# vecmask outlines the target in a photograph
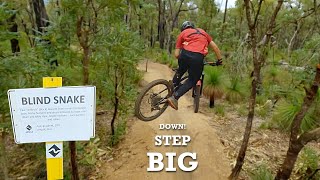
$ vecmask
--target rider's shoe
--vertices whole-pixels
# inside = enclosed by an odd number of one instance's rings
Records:
[[[168,101],[168,103],[173,109],[178,110],[178,100],[175,99],[174,96],[170,96],[172,97],[169,97],[167,101]]]

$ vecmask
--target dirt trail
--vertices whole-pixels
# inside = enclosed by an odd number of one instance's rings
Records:
[[[127,179],[138,180],[148,179],[155,180],[221,180],[226,179],[230,172],[230,167],[226,156],[223,152],[223,148],[217,135],[214,129],[210,126],[208,122],[211,118],[201,113],[193,113],[192,101],[190,97],[186,95],[179,100],[179,110],[176,111],[169,107],[160,117],[153,121],[147,122],[136,120],[130,128],[126,137],[120,144],[117,150],[116,155],[113,160],[107,162],[100,168],[104,177],[100,179],[125,180]],[[167,172],[164,170],[160,172],[146,172],[149,165],[149,161],[147,156],[147,152],[161,152],[166,160],[165,152],[176,152],[177,156],[174,160],[175,168],[177,168],[177,172]],[[157,135],[177,135],[175,134],[185,135],[189,135],[191,139],[187,146],[176,147],[168,146],[154,146],[155,141],[154,138]],[[149,62],[148,67],[148,71],[144,76],[144,80],[148,82],[161,78],[166,79],[171,79],[173,74],[171,69],[164,65]],[[197,153],[198,168],[192,172],[185,172],[179,169],[177,162],[178,156],[185,152],[193,152]],[[159,130],[159,124],[169,124],[171,123],[186,124],[186,130]],[[142,70],[146,69],[144,63],[138,67]],[[185,165],[188,166],[188,162],[185,161]],[[165,159],[165,169],[167,164]]]

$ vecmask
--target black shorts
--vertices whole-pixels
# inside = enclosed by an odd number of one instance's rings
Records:
[[[173,79],[173,83],[175,84],[179,84],[180,80],[184,73],[188,71],[188,80],[176,91],[174,95],[177,100],[193,87],[195,86],[197,82],[200,78],[202,74],[203,68],[204,55],[200,53],[197,53],[189,51],[182,49],[179,56],[178,61],[179,67],[177,72]]]

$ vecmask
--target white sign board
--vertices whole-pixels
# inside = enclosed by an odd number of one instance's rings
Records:
[[[69,141],[88,140],[94,137],[95,133],[95,86],[76,86],[74,87],[42,88],[18,89],[12,89],[8,91],[8,95],[15,140],[17,144],[24,143],[46,142],[61,141]]]

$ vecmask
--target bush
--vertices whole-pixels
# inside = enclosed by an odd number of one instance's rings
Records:
[[[244,99],[246,96],[245,91],[246,93],[247,88],[245,87],[243,83],[242,84],[239,78],[233,78],[232,80],[231,78],[230,84],[227,86],[226,91],[226,98],[229,102],[233,103],[237,103]]]
[[[241,104],[237,109],[237,113],[241,116],[247,116],[248,112],[248,109],[245,104]]]
[[[301,102],[297,104],[293,103],[289,103],[286,101],[282,101],[278,103],[280,104],[276,107],[275,113],[272,119],[272,122],[276,124],[279,128],[289,131],[293,120],[296,114],[297,114],[301,107],[302,102]],[[307,131],[314,128],[317,124],[316,119],[312,116],[313,112],[312,110],[309,110],[303,119],[301,126],[301,131]]]
[[[225,115],[225,106],[221,105],[216,105],[215,108],[215,110],[214,110],[216,114],[221,116],[224,117]]]
[[[267,167],[266,165],[259,165],[258,168],[257,168],[251,173],[250,178],[253,180],[272,180],[274,179],[274,175],[272,173]]]
[[[318,155],[316,151],[310,148],[306,147],[307,148],[304,148],[298,159],[296,170],[297,174],[301,176],[299,177],[302,179],[306,179],[310,177],[313,172],[319,167],[320,160],[320,156]],[[316,179],[320,179],[320,171],[313,176],[313,179],[315,180]]]
[[[224,92],[225,84],[224,73],[222,69],[220,68],[213,68],[207,67],[209,68],[205,68],[205,73],[206,75],[204,79],[204,85],[203,94],[210,99],[210,107],[213,107],[214,105],[214,100],[223,96]]]

